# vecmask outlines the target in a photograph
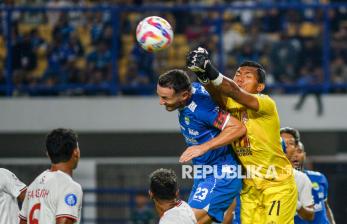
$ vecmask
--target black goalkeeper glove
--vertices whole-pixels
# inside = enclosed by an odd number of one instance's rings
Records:
[[[198,77],[199,81],[203,83],[207,83],[210,80],[215,80],[219,75],[219,71],[211,64],[207,50],[201,47],[199,47],[199,48],[190,52],[187,56],[187,62],[186,62],[188,69],[189,69],[195,73]]]

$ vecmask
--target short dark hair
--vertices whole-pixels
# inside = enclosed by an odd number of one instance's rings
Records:
[[[155,198],[163,200],[171,200],[176,198],[176,194],[178,190],[177,177],[174,171],[170,169],[165,169],[161,168],[154,171],[154,172],[150,174],[150,190]]]
[[[78,146],[78,137],[76,133],[72,130],[70,129],[59,128],[53,130],[47,135],[46,140],[46,149],[50,158],[52,163],[54,164],[62,162],[66,162],[70,160],[73,152]]]
[[[189,78],[189,77],[185,71],[178,69],[172,69],[174,70],[169,70],[169,71],[159,76],[158,83],[159,86],[164,87],[170,88],[174,89],[175,93],[179,93],[185,91],[190,91],[191,89],[191,82]]]
[[[300,141],[299,141],[298,145],[301,149],[301,150],[305,152],[305,148],[304,144]]]
[[[297,146],[300,140],[300,134],[298,130],[290,127],[285,127],[280,129],[280,134],[285,133],[289,134],[293,136],[295,140],[295,143]]]
[[[265,83],[266,79],[266,73],[264,67],[260,64],[254,61],[245,61],[238,67],[243,67],[247,66],[249,67],[253,67],[257,68],[257,79],[259,83]]]

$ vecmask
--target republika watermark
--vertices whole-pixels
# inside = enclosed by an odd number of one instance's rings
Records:
[[[270,179],[278,179],[282,175],[286,175],[286,176],[290,175],[293,171],[292,165],[282,169],[276,169],[275,165],[271,165],[267,167],[260,166],[250,165],[244,167],[240,165],[182,165],[182,179],[203,179],[209,176],[213,175],[214,178],[219,179],[231,178],[232,179],[236,178],[243,179],[261,178]]]

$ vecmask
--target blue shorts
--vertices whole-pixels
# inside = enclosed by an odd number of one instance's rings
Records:
[[[242,185],[242,180],[237,178],[222,178],[224,179],[214,178],[212,175],[204,179],[195,180],[193,187],[188,200],[188,204],[193,208],[200,209],[204,209],[213,220],[218,222],[222,222],[224,218],[224,213],[232,203],[235,197],[239,195]]]

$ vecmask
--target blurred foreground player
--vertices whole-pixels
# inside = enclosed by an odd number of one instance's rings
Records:
[[[47,153],[51,161],[51,168],[42,173],[32,182],[28,188],[24,202],[20,214],[20,224],[31,224],[35,223],[46,224],[72,224],[80,222],[82,201],[82,189],[80,185],[72,179],[73,170],[77,167],[80,157],[80,150],[78,144],[78,137],[71,129],[55,129],[49,133],[46,139],[46,147]]]
[[[298,191],[297,212],[296,216],[300,216],[302,220],[311,221],[314,219],[314,210],[313,212],[314,203],[312,193],[312,184],[310,180],[307,175],[303,172],[295,169],[294,164],[294,156],[297,150],[297,147],[299,143],[300,137],[299,133],[296,129],[288,127],[284,127],[286,128],[281,128],[280,133],[281,133],[281,137],[284,141],[286,146],[286,156],[291,162],[293,166],[293,171]],[[295,224],[297,222],[294,220]]]
[[[233,149],[237,155],[242,165],[248,170],[256,169],[257,172],[249,178],[244,178],[242,191],[240,195],[241,199],[241,222],[244,224],[253,224],[258,223],[263,224],[274,223],[289,224],[294,223],[294,217],[296,209],[297,199],[297,191],[295,181],[291,171],[292,166],[282,150],[280,139],[280,123],[276,105],[274,101],[268,96],[260,93],[265,89],[265,81],[266,73],[263,66],[255,62],[247,61],[241,64],[237,70],[232,80],[222,75],[212,64],[209,58],[208,52],[203,48],[199,48],[190,52],[187,57],[187,67],[196,74],[198,78],[205,86],[213,98],[221,107],[226,109],[233,116],[243,123],[247,129],[246,135],[232,143]]]
[[[238,195],[241,188],[241,180],[236,176],[227,175],[233,171],[236,173],[238,168],[238,164],[232,154],[230,143],[236,139],[244,135],[246,131],[245,127],[237,119],[232,117],[229,113],[219,108],[212,100],[209,94],[200,83],[195,83],[191,84],[189,77],[183,70],[175,70],[167,71],[159,77],[157,88],[157,93],[160,99],[160,104],[164,106],[167,111],[171,111],[178,110],[178,117],[182,133],[185,139],[186,143],[189,147],[184,151],[180,158],[180,162],[184,163],[193,159],[193,165],[197,167],[207,167],[214,170],[208,173],[203,173],[194,177],[194,184],[188,202],[193,209],[199,224],[211,223],[213,221],[222,222],[224,218],[224,214],[228,207],[232,204],[234,197]]]
[[[4,168],[0,168],[0,224],[18,224],[18,216],[19,212],[18,201],[21,202],[24,200],[26,191],[26,185],[19,180],[12,172]]]
[[[159,224],[193,224],[197,223],[196,218],[192,209],[187,203],[183,201],[178,198],[179,192],[176,175],[173,170],[163,169],[159,169],[150,174],[150,179],[149,196],[153,201],[157,212],[160,217]]]
[[[293,163],[295,168],[303,171],[308,176],[312,183],[312,192],[314,200],[314,209],[315,215],[314,220],[310,222],[304,221],[301,217],[297,216],[295,218],[295,223],[300,223],[329,224],[335,224],[334,217],[327,200],[328,194],[328,182],[326,177],[321,173],[317,171],[313,171],[304,169],[304,163],[306,158],[306,154],[304,146],[302,142],[299,142],[297,150],[293,158]]]

